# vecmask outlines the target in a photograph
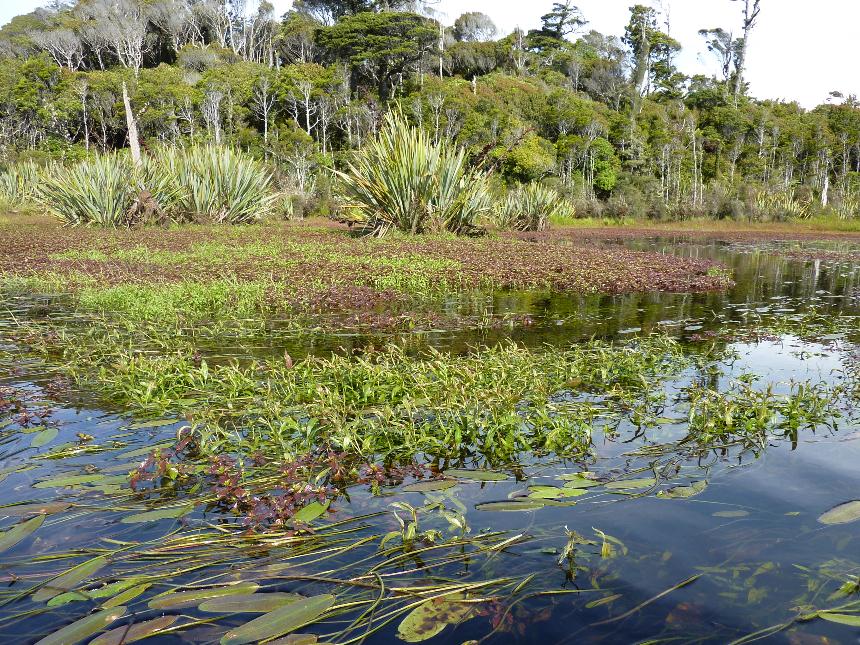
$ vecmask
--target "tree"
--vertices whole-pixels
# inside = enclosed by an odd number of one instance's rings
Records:
[[[719,63],[723,83],[727,83],[731,80],[733,73],[737,73],[738,65],[738,60],[743,44],[742,39],[735,39],[732,33],[721,28],[701,29],[698,34],[705,38],[707,49],[716,57]]]
[[[657,24],[658,15],[655,9],[642,5],[636,5],[631,8],[631,18],[626,28],[623,40],[630,50],[633,63],[633,72],[632,81],[635,88],[634,107],[634,116],[640,112],[642,104],[641,99],[649,94],[654,86],[671,80],[676,71],[672,59],[674,53],[680,50],[680,43],[658,29]]]
[[[492,40],[496,35],[498,31],[496,26],[490,17],[485,14],[478,12],[469,12],[463,14],[456,19],[453,28],[453,34],[455,39],[460,42],[484,42]]]
[[[551,11],[541,17],[542,27],[540,31],[546,36],[561,40],[580,31],[587,23],[578,7],[571,4],[569,0],[565,0],[565,2],[555,2],[552,7]]]
[[[365,79],[374,81],[382,101],[389,98],[394,79],[403,75],[411,68],[417,65],[426,52],[432,52],[437,44],[438,34],[437,23],[416,14],[395,12],[373,13],[366,12],[345,18],[332,27],[318,29],[317,42],[333,53],[350,61],[352,75],[351,82],[353,91]]]
[[[143,63],[143,56],[148,47],[147,36],[147,29],[149,21],[145,6],[138,0],[93,0],[79,6],[82,17],[110,47],[119,62],[125,67],[133,70],[136,78]]]
[[[757,22],[760,12],[760,0],[732,0],[744,3],[743,18],[743,37],[741,42],[736,64],[737,70],[734,87],[734,95],[736,105],[743,87],[743,80],[745,72],[747,55],[750,35]]]

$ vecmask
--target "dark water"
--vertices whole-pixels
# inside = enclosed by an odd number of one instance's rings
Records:
[[[390,491],[380,499],[358,486],[334,518],[380,511],[384,513],[352,534],[353,539],[397,528],[389,504],[401,500],[417,506],[435,497],[464,508],[473,536],[488,528],[523,538],[492,554],[450,564],[413,578],[412,582],[474,581],[534,574],[536,595],[505,609],[503,602],[486,604],[484,614],[447,628],[429,642],[552,643],[628,642],[727,643],[793,620],[798,614],[854,602],[853,613],[860,612],[859,594],[839,596],[838,588],[860,575],[860,522],[831,526],[818,523],[819,515],[839,504],[860,498],[860,425],[849,407],[835,426],[802,430],[795,441],[773,439],[762,449],[691,450],[677,442],[686,435],[685,407],[668,405],[664,423],[644,431],[626,421],[611,435],[595,428],[595,455],[587,464],[545,459],[522,465],[517,481],[468,483],[433,494]],[[860,316],[860,265],[848,260],[810,260],[778,254],[779,247],[651,240],[632,246],[720,261],[732,270],[737,285],[726,294],[641,294],[613,297],[510,292],[444,302],[447,311],[486,316],[486,330],[425,332],[413,337],[309,334],[211,349],[214,355],[247,357],[286,349],[295,355],[355,349],[392,340],[420,349],[429,345],[457,352],[509,338],[532,346],[575,342],[590,338],[622,339],[659,330],[689,341],[712,332],[783,324],[788,331],[760,340],[729,340],[734,355],[713,378],[722,387],[744,372],[760,376],[756,387],[787,393],[792,381],[839,384],[850,369],[860,328],[851,317]],[[32,642],[98,606],[94,601],[73,602],[44,613],[28,614],[45,606],[22,592],[46,571],[62,571],[124,541],[159,540],[183,524],[173,519],[130,525],[119,522],[143,501],[127,492],[125,474],[141,457],[140,450],[173,437],[179,424],[137,429],[122,412],[91,409],[87,393],[50,393],[55,375],[7,346],[0,383],[22,392],[31,411],[52,410],[45,420],[17,420],[0,429],[0,498],[4,504],[69,498],[77,506],[53,515],[33,536],[0,554],[0,630],[4,642]],[[586,470],[604,475],[667,473],[672,483],[708,482],[705,491],[687,500],[598,490],[576,500],[578,504],[514,513],[475,510],[479,503],[509,499],[534,484],[564,485],[559,476]],[[331,591],[323,583],[286,581],[271,573],[271,553],[233,554],[209,569],[190,571],[152,588],[142,598],[173,585],[255,580],[281,590],[310,594]],[[817,619],[798,623],[773,634],[760,634],[766,643],[860,643],[860,628]],[[252,617],[244,615],[154,638],[152,643],[217,642],[227,625],[238,625]],[[302,572],[324,575],[364,557],[373,557],[375,546],[358,546],[324,563],[297,563]],[[34,489],[33,484],[55,476],[100,473],[105,478],[75,489]],[[77,432],[92,436],[104,452],[71,455]],[[804,320],[842,320],[839,333],[810,332]],[[365,639],[369,643],[398,642],[396,621]],[[217,511],[187,516],[185,530],[220,521]],[[571,559],[561,558],[570,529],[584,538]],[[29,447],[43,427],[58,427],[58,436],[41,447]],[[666,386],[674,393],[702,375],[690,369]],[[142,566],[117,559],[118,578]],[[11,303],[5,327],[15,325],[16,304]],[[56,552],[73,558],[33,560]],[[192,608],[181,610],[188,617],[203,616]],[[7,516],[3,529],[21,520]],[[336,631],[309,627],[310,634]],[[0,425],[14,415],[0,412]],[[161,614],[143,611],[141,619]]]

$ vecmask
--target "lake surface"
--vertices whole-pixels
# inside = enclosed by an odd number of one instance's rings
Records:
[[[177,502],[127,490],[127,474],[154,444],[171,442],[183,420],[152,426],[119,410],[99,409],[92,394],[65,388],[56,371],[28,357],[24,348],[5,343],[0,366],[0,495],[3,504],[70,502],[28,538],[0,554],[0,629],[4,642],[33,642],[99,606],[97,598],[79,598],[46,610],[28,591],[33,583],[103,554],[109,557],[98,581],[108,582],[157,571],[160,578],[127,605],[137,620],[181,613],[183,629],[151,638],[150,643],[218,642],[226,627],[248,622],[249,614],[214,616],[192,607],[154,611],[144,601],[170,588],[253,581],[271,591],[330,593],[325,579],[367,575],[369,561],[395,585],[533,578],[534,593],[510,603],[502,585],[472,592],[483,599],[472,616],[439,632],[429,643],[624,643],[631,642],[718,643],[762,641],[795,645],[860,642],[860,627],[819,618],[790,624],[798,615],[846,605],[845,614],[860,614],[860,595],[849,584],[860,581],[860,523],[822,524],[818,519],[831,508],[860,498],[860,421],[850,396],[841,397],[833,420],[758,444],[704,448],[687,443],[689,406],[679,394],[700,381],[729,392],[747,374],[753,390],[789,394],[796,383],[851,387],[856,369],[860,308],[860,262],[851,259],[858,249],[842,244],[826,245],[825,259],[809,259],[822,245],[787,243],[765,245],[656,239],[624,243],[632,247],[719,261],[731,270],[737,285],[726,293],[593,296],[535,293],[500,293],[449,299],[440,305],[445,311],[484,316],[493,323],[480,330],[440,330],[411,335],[308,334],[209,348],[211,360],[289,352],[293,356],[357,350],[371,343],[399,342],[418,353],[430,346],[457,353],[509,339],[534,347],[598,338],[623,341],[639,334],[665,333],[682,340],[693,353],[713,341],[728,352],[716,365],[691,367],[667,381],[658,423],[639,425],[628,419],[593,424],[593,455],[579,462],[544,456],[507,468],[505,481],[461,481],[446,490],[407,493],[392,485],[379,496],[358,485],[335,503],[331,522],[345,522],[343,532],[321,530],[318,541],[332,545],[323,558],[316,550],[287,561],[274,547],[243,550],[181,543],[184,535],[201,535],[231,521],[221,508],[197,508],[185,516],[131,524],[120,521],[133,513]],[[390,504],[399,500],[418,508],[430,499],[463,509],[473,536],[496,546],[470,554],[422,552],[400,562],[378,561],[377,545],[361,539],[399,529]],[[524,497],[533,485],[562,486],[580,472],[594,473],[596,483],[585,495],[526,512],[502,512],[482,504]],[[20,299],[6,302],[0,337],[36,305],[62,303],[62,299]],[[399,619],[368,634],[354,630],[351,642],[396,643]],[[354,613],[301,631],[317,634],[337,633],[368,607]],[[73,487],[35,485],[63,476],[76,477]],[[21,515],[7,511],[2,529],[21,521]],[[428,529],[449,530],[445,523],[431,518]],[[629,488],[605,486],[610,481],[633,482]],[[152,540],[151,554],[140,544]]]

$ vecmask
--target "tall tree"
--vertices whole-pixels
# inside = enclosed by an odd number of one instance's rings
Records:
[[[490,17],[485,14],[478,12],[469,12],[463,14],[456,19],[453,28],[453,33],[456,40],[462,42],[484,42],[492,40],[496,36],[498,29]]]
[[[760,0],[732,0],[736,2],[742,2],[744,6],[743,13],[743,37],[740,49],[737,58],[737,73],[735,79],[734,92],[735,102],[737,102],[743,87],[744,76],[746,68],[746,62],[750,35],[753,29],[756,25],[761,11],[760,4]]]

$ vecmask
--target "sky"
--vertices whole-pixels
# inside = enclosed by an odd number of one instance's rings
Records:
[[[762,10],[758,25],[750,38],[747,75],[752,95],[760,98],[796,100],[806,107],[812,107],[825,101],[831,91],[860,95],[860,66],[855,45],[860,35],[860,0],[761,0]],[[670,32],[685,48],[677,63],[684,73],[716,73],[717,65],[705,48],[697,30],[719,26],[741,35],[741,2],[730,0],[651,0],[650,4],[662,7],[669,16]],[[449,25],[463,12],[480,11],[489,15],[505,35],[518,26],[526,30],[540,26],[540,16],[550,9],[553,0],[438,0],[433,7],[442,21]],[[586,28],[621,36],[629,17],[629,7],[637,1],[648,4],[648,0],[578,0],[577,4],[589,22]],[[15,15],[28,12],[43,4],[45,0],[0,0],[0,24],[5,24]],[[280,14],[292,5],[291,0],[271,0]]]

